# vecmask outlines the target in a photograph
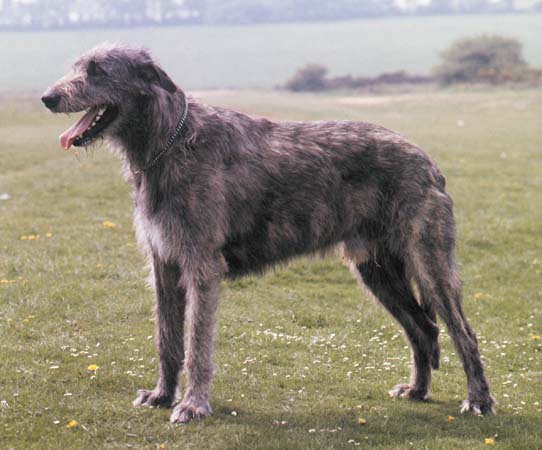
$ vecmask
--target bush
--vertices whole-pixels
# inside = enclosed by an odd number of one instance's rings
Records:
[[[483,82],[496,84],[511,81],[523,81],[527,77],[528,67],[522,55],[522,44],[515,39],[498,36],[483,35],[476,37],[460,39],[454,43],[442,53],[442,64],[433,69],[436,79],[443,84],[449,84],[467,82]]]
[[[326,78],[327,68],[321,65],[310,64],[298,70],[294,76],[283,86],[287,89],[294,91],[318,91],[338,89],[357,89],[368,88],[381,85],[416,84],[430,83],[434,81],[432,77],[421,75],[417,75],[409,74],[404,71],[390,72],[386,72],[374,77],[365,77],[361,76],[355,77],[348,75],[329,78]]]
[[[297,71],[294,75],[285,85],[286,89],[294,91],[320,91],[326,89],[327,86],[326,77],[328,70],[325,66],[317,64],[308,64]]]

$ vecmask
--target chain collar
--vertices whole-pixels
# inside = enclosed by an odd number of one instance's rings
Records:
[[[173,133],[169,137],[166,144],[162,150],[147,164],[139,170],[133,170],[133,174],[140,174],[150,169],[156,165],[160,159],[172,146],[179,135],[182,128],[186,119],[188,112],[188,101],[187,99],[185,108],[183,114],[181,118],[177,124]]]

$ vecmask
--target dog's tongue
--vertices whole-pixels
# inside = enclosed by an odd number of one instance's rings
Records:
[[[92,109],[83,116],[73,125],[67,130],[61,134],[59,138],[61,147],[66,150],[70,148],[74,140],[86,130],[90,125],[98,113],[98,109]]]

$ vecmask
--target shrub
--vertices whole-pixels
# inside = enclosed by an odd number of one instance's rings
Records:
[[[386,72],[374,77],[365,77],[361,76],[355,77],[348,75],[329,78],[326,78],[327,68],[321,65],[311,64],[298,70],[294,76],[283,86],[287,89],[294,91],[317,91],[339,89],[358,89],[389,84],[393,85],[402,84],[417,84],[430,83],[434,81],[432,77],[421,75],[417,75],[409,74],[404,71],[390,72]]]
[[[442,63],[433,70],[437,80],[443,84],[449,84],[465,82],[478,82],[501,83],[509,81],[523,81],[527,75],[528,67],[522,55],[522,44],[515,39],[498,36],[481,35],[481,36],[461,39],[452,44],[449,48],[442,53]]]
[[[286,89],[294,91],[320,91],[326,89],[327,86],[326,77],[328,70],[325,66],[317,64],[308,64],[297,71],[294,75],[285,85]]]

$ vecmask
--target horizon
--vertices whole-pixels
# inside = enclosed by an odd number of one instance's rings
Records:
[[[187,26],[124,28],[7,31],[3,32],[0,45],[5,66],[10,69],[0,72],[0,92],[41,90],[56,79],[80,53],[104,41],[117,42],[146,47],[180,85],[189,90],[230,89],[270,89],[283,84],[301,67],[309,63],[322,64],[329,68],[329,76],[374,76],[386,72],[405,71],[413,74],[427,75],[438,62],[440,53],[457,39],[480,34],[497,34],[518,39],[523,45],[525,58],[532,67],[542,67],[539,32],[542,21],[542,14],[506,14],[502,15],[460,15],[411,17],[407,20],[395,17],[333,21],[286,23],[258,25]]]

